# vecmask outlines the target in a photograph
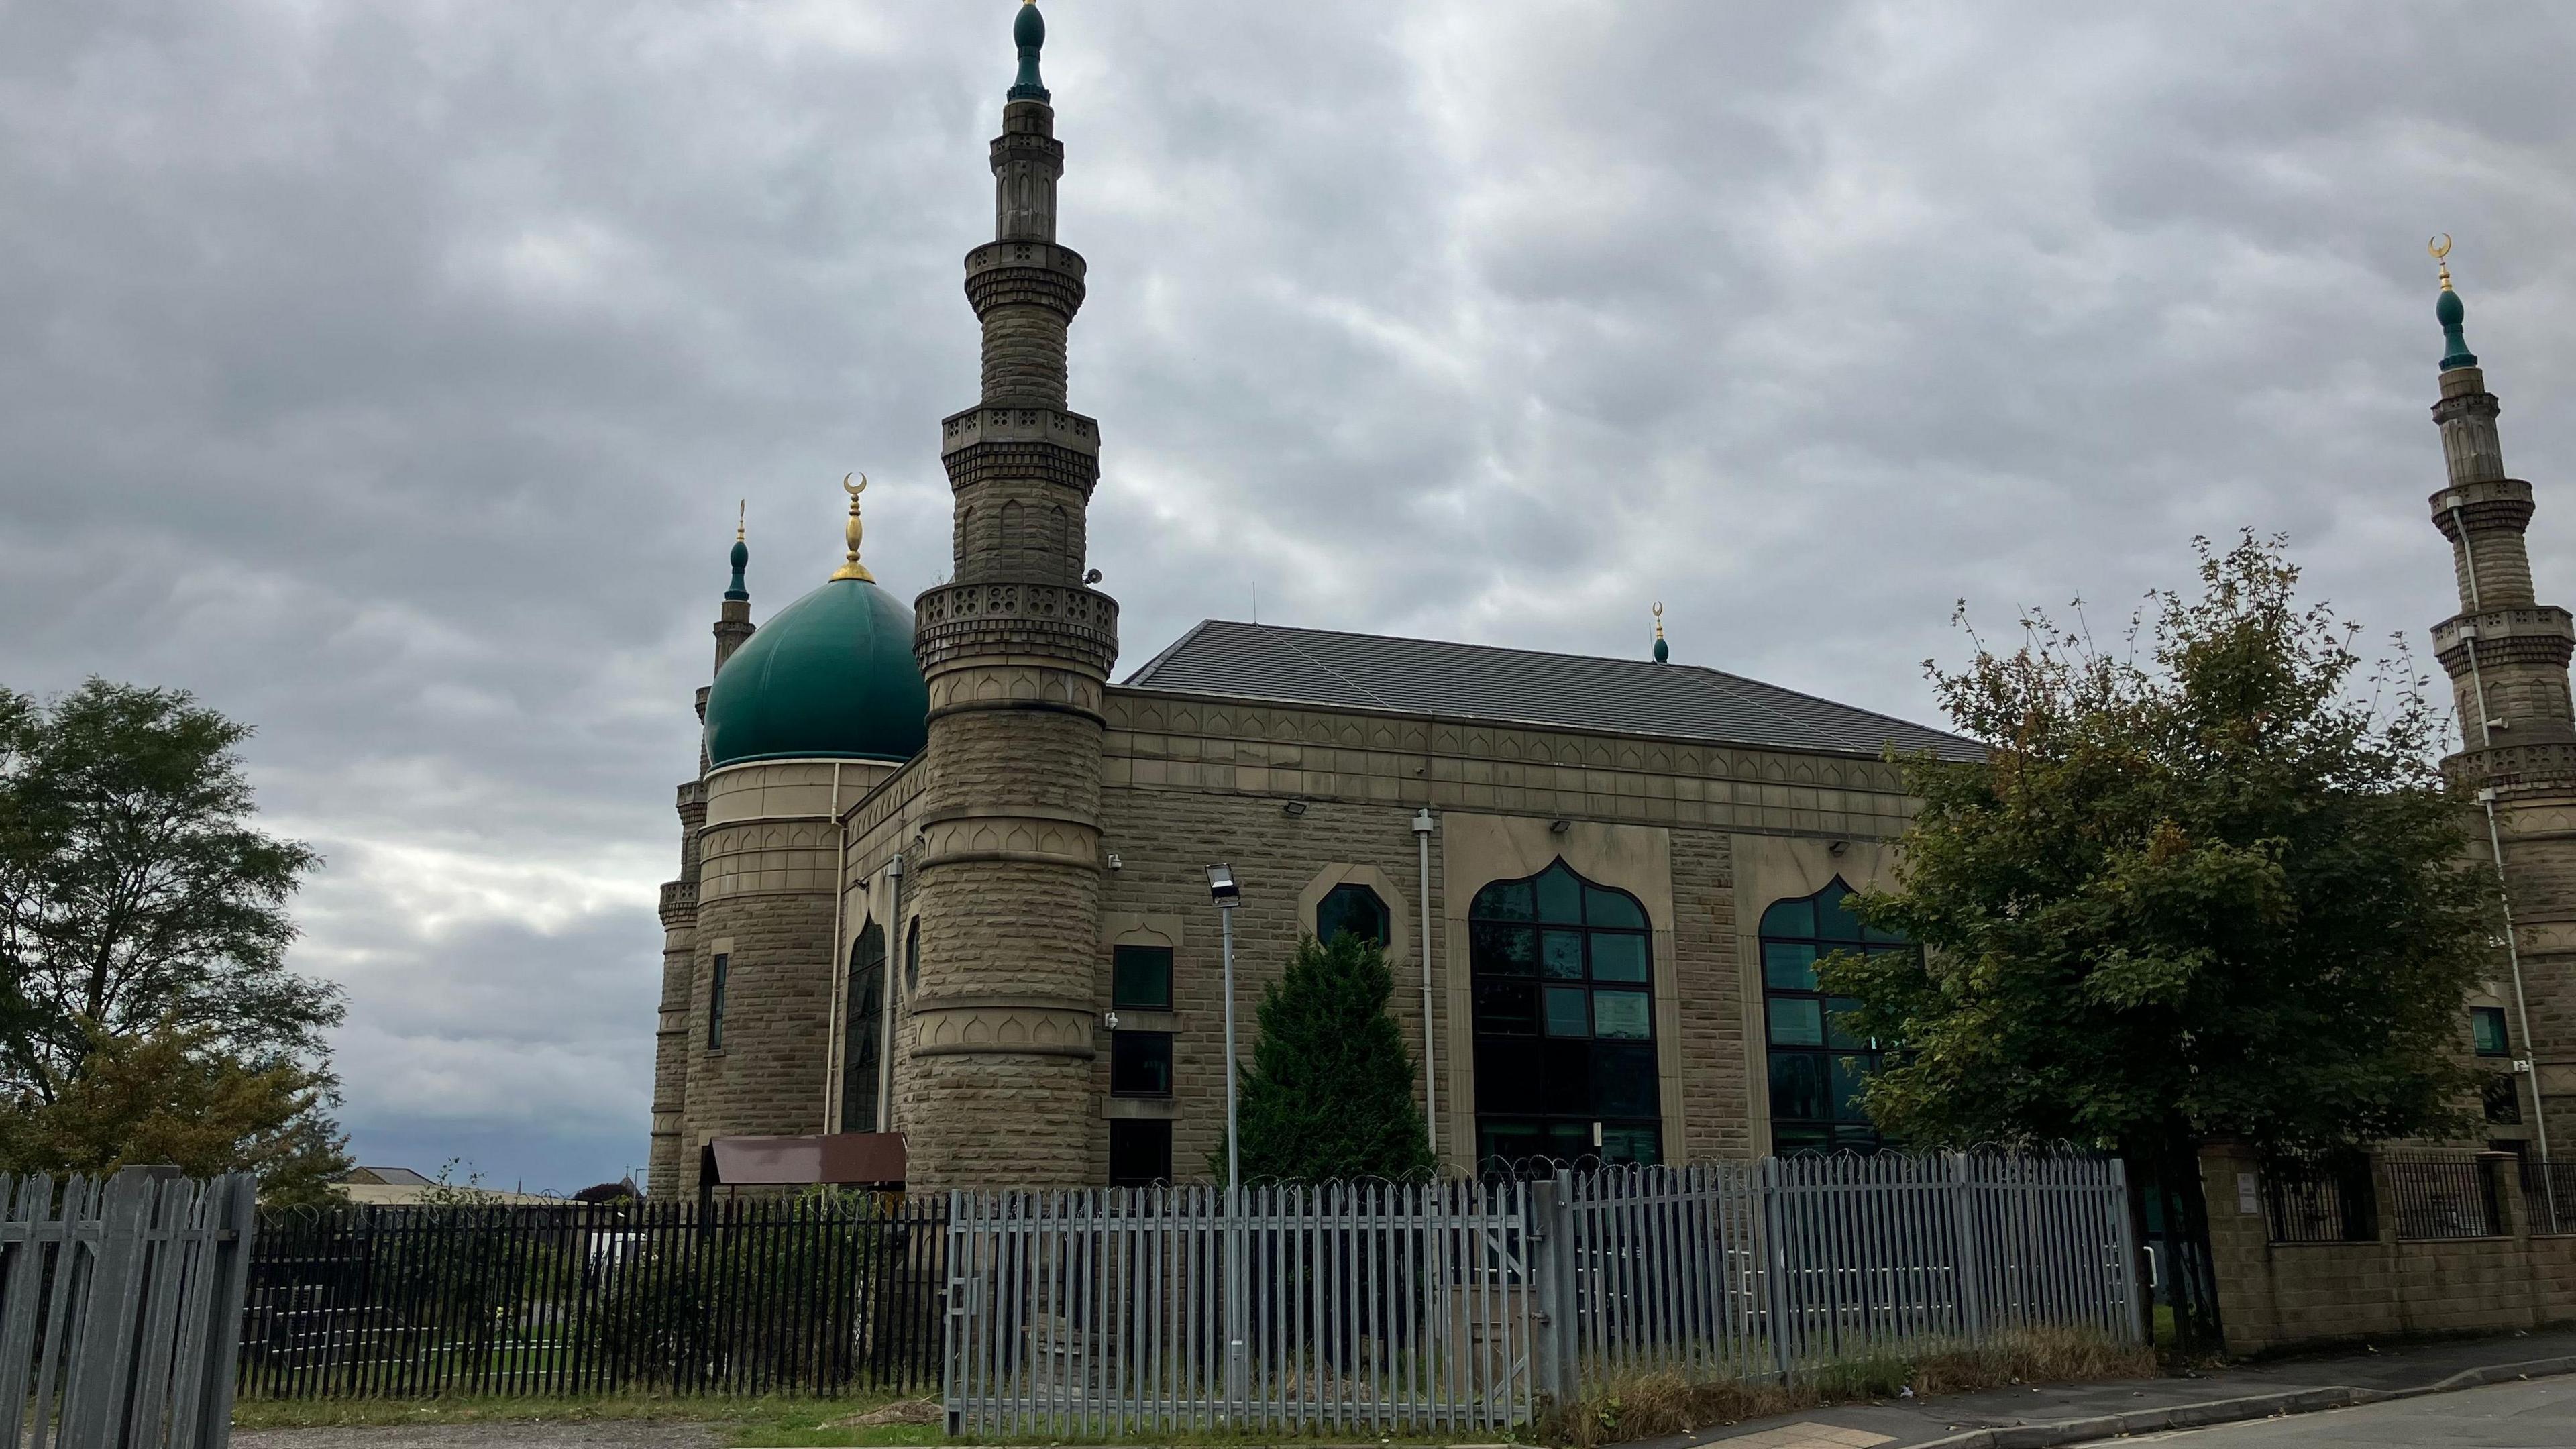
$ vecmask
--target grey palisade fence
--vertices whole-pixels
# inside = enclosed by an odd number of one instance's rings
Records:
[[[1523,1423],[1541,1397],[1567,1401],[1629,1372],[1665,1370],[1696,1378],[1775,1377],[1861,1356],[1977,1344],[2014,1328],[2075,1328],[2133,1344],[2143,1335],[2124,1180],[2118,1162],[2068,1156],[1875,1154],[1559,1174],[1529,1182],[1246,1188],[1235,1212],[1221,1189],[1103,1189],[951,1196],[945,1394],[951,1432],[1038,1434],[1217,1427],[1450,1432]]]
[[[0,1176],[0,1420],[5,1449],[211,1449],[227,1443],[249,1240],[254,1228],[254,1182],[240,1175],[197,1182],[131,1171],[107,1179]]]

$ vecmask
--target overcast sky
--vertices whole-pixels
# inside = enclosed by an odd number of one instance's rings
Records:
[[[1073,332],[1072,403],[1104,423],[1092,559],[1123,604],[1127,668],[1206,615],[1635,656],[1663,599],[1676,657],[1930,721],[1920,660],[1960,657],[1953,601],[1990,623],[2080,595],[2116,617],[2148,586],[2185,582],[2193,534],[2285,530],[2312,586],[2378,633],[2423,631],[2455,606],[2424,497],[2439,484],[2429,233],[2451,231],[2470,338],[2502,400],[2507,465],[2542,488],[2531,541],[2544,600],[2576,603],[2576,344],[2565,324],[2576,279],[2576,10],[2547,5],[1831,5],[1053,0],[1046,66],[1068,155],[1059,235],[1090,260],[1090,298]],[[985,151],[1013,65],[1005,0],[777,0],[773,3],[0,0],[0,684],[52,693],[89,675],[185,687],[260,730],[248,750],[267,820],[329,858],[299,901],[301,967],[347,984],[346,1117],[359,1158],[570,1190],[644,1161],[659,940],[654,889],[677,865],[672,787],[695,766],[690,691],[705,680],[737,499],[748,499],[756,617],[820,582],[837,558],[843,472],[868,471],[868,562],[900,597],[937,581],[948,547],[936,420],[976,400],[976,338],[958,260],[992,225]]]

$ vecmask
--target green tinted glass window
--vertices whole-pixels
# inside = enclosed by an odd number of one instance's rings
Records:
[[[1171,1009],[1173,950],[1168,946],[1120,945],[1113,948],[1113,1006],[1120,1008],[1154,1010]]]
[[[1865,1082],[1884,1063],[1887,1046],[1853,1031],[1848,1018],[1856,1003],[1823,995],[1814,967],[1821,956],[1865,948],[1880,966],[1891,957],[1920,961],[1920,950],[1888,932],[1865,929],[1846,907],[1849,885],[1837,878],[1812,896],[1775,902],[1762,913],[1761,933],[1773,1151],[1784,1154],[1801,1151],[1875,1150],[1882,1143],[1860,1106]]]
[[[2472,1007],[2471,1013],[2475,1054],[2485,1056],[2509,1056],[2510,1051],[2504,1010],[2499,1007]]]
[[[1491,882],[1473,896],[1469,921],[1475,1031],[1473,1061],[1479,1150],[1487,1170],[1520,1171],[1556,1163],[1659,1160],[1659,1082],[1652,1025],[1652,939],[1646,913],[1633,895],[1589,882],[1559,860],[1525,880]]]

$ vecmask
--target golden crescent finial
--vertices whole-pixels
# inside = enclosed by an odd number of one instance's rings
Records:
[[[2453,242],[2449,233],[2435,235],[2428,243],[2428,254],[2438,261],[2444,259],[2451,248]]]
[[[737,542],[743,542],[745,538],[745,523],[747,511],[747,499],[738,501]]]
[[[829,577],[833,580],[854,579],[874,583],[874,575],[859,562],[863,531],[859,500],[868,483],[864,473],[845,474],[842,484],[850,499],[849,514],[845,529],[847,550],[844,564]],[[849,480],[854,476],[860,480],[854,487]]]
[[[1655,624],[1656,637],[1659,641],[1664,637],[1663,626],[1664,606],[1661,601],[1656,601],[1652,607]]]

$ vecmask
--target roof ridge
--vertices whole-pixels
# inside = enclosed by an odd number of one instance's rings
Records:
[[[1910,729],[1961,740],[1973,744],[1980,744],[1968,737],[1861,706],[1854,705],[1809,692],[1701,665],[1682,665],[1681,668],[1742,684],[1748,684],[1775,691]]]
[[[1382,708],[1393,709],[1397,707],[1376,692],[1344,672],[1335,668],[1293,641],[1284,637],[1276,626],[1267,626],[1256,623],[1252,627],[1263,630],[1321,669],[1355,689]]]

